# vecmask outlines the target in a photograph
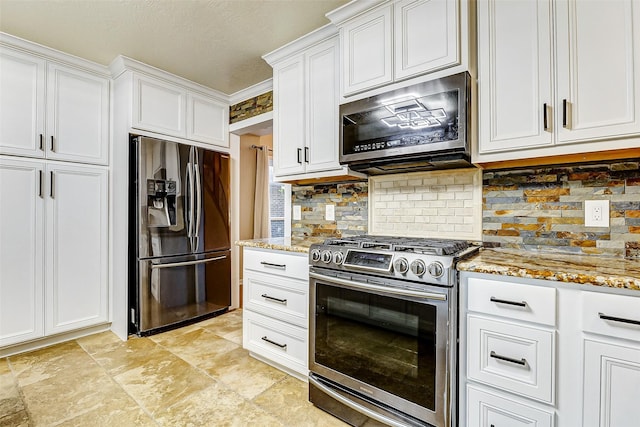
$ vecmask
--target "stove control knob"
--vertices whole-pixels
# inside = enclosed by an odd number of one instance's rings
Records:
[[[317,262],[319,261],[321,257],[320,250],[316,249],[313,249],[311,252],[311,258],[312,262]]]
[[[444,273],[444,268],[441,262],[436,261],[431,263],[430,263],[428,267],[427,268],[429,273],[432,277],[437,278],[441,277]]]
[[[321,257],[322,262],[329,264],[332,260],[332,255],[330,251],[328,250],[326,250],[322,252]]]
[[[421,260],[417,259],[419,260],[415,260],[410,264],[410,268],[413,273],[418,276],[422,276],[425,273],[426,269],[425,263]]]
[[[409,269],[409,265],[405,257],[401,257],[396,260],[395,260],[393,265],[395,270],[396,271],[401,274],[405,274],[408,270]]]
[[[343,252],[335,252],[333,255],[333,261],[334,263],[339,265],[343,263],[344,257],[342,253]]]

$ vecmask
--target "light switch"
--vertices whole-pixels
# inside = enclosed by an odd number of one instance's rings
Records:
[[[293,220],[301,220],[301,206],[299,205],[293,205]]]
[[[335,219],[335,205],[331,204],[327,204],[326,206],[325,213],[325,219],[328,221],[334,221]]]

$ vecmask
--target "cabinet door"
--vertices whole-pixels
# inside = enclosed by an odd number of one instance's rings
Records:
[[[229,147],[228,136],[228,117],[229,107],[225,104],[208,97],[192,93],[187,93],[187,138],[193,140],[225,147]]]
[[[47,243],[46,258],[47,283],[46,288],[46,313],[45,330],[46,334],[63,332],[108,321],[108,241],[107,170],[100,168],[64,165],[48,165],[47,172],[49,183],[46,206],[47,217],[46,239]]]
[[[279,176],[301,173],[305,171],[304,162],[305,115],[304,80],[304,58],[300,56],[274,66],[274,76],[273,80],[274,96],[274,175]]]
[[[43,335],[43,264],[44,242],[43,236],[44,204],[41,194],[42,164],[2,158],[0,162],[0,253],[0,347],[40,337]]]
[[[403,0],[396,3],[394,11],[395,80],[438,70],[455,65],[459,63],[458,39],[459,31],[458,19],[459,13],[459,2],[448,0]]]
[[[3,47],[0,52],[0,153],[20,155],[34,157],[44,157],[43,145],[45,108],[45,61],[31,55],[14,51]]]
[[[531,406],[523,401],[519,401],[515,398],[508,398],[503,395],[494,394],[479,388],[467,386],[467,400],[468,404],[467,413],[467,427],[550,427],[554,426],[554,414]]]
[[[549,0],[536,1],[484,0],[478,2],[479,120],[479,152],[483,153],[549,145],[553,143],[553,124],[552,43],[551,4]]]
[[[108,164],[109,130],[109,80],[105,78],[71,68],[56,64],[49,64],[48,69],[47,102],[47,134],[45,143],[48,158],[100,164]]]
[[[392,49],[392,13],[391,4],[370,12],[346,24],[341,30],[342,34],[343,74],[343,95],[348,95],[392,82],[393,78],[392,71],[393,54]]]
[[[594,340],[584,339],[584,358],[583,427],[636,427],[640,418],[640,408],[637,403],[637,398],[640,394],[640,347],[623,346]]]
[[[132,127],[173,136],[186,138],[186,90],[154,78],[134,74],[134,87]]]
[[[557,70],[558,86],[555,117],[558,125],[558,142],[569,142],[599,138],[627,136],[640,133],[640,46],[638,35],[640,28],[640,8],[635,0],[603,1],[585,1],[563,0],[557,2]],[[566,100],[566,109],[562,106]]]
[[[335,169],[339,169],[338,147],[339,121],[338,100],[339,94],[338,59],[338,39],[334,38],[311,49],[305,54],[305,63],[307,78],[306,89],[307,97],[306,101],[307,111],[306,117],[307,127],[306,139],[308,152],[305,156],[307,172]]]

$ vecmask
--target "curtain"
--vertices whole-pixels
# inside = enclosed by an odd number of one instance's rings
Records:
[[[254,200],[254,230],[253,239],[270,238],[269,203],[269,155],[267,146],[260,146],[255,150],[257,158],[256,167],[256,180]]]

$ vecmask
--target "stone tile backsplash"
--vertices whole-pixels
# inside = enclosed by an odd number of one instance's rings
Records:
[[[640,259],[640,159],[592,164],[530,168],[518,170],[488,171],[483,172],[483,240],[486,245],[514,247],[530,250],[538,250],[588,254],[598,254]],[[610,227],[584,227],[584,200],[610,200]]]
[[[301,220],[292,220],[292,237],[302,238],[311,236],[330,237],[353,236],[367,233],[368,215],[368,182],[351,183],[326,184],[310,186],[292,186],[292,205],[301,205]],[[335,220],[331,221],[325,219],[326,204],[333,204],[335,211]]]
[[[640,259],[640,158],[626,161],[605,162],[562,166],[550,166],[513,170],[491,170],[482,172],[482,183],[470,181],[454,171],[434,173],[407,178],[406,174],[372,178],[370,182],[344,183],[292,187],[292,203],[301,205],[302,217],[300,221],[292,221],[292,236],[297,237],[315,236],[336,237],[372,233],[425,236],[456,238],[475,240],[469,233],[474,233],[473,217],[480,215],[480,210],[472,211],[474,197],[469,191],[481,193],[482,217],[480,237],[486,246],[514,247],[529,250],[602,255]],[[584,227],[584,201],[602,199],[610,200],[610,227]],[[335,204],[335,221],[325,221],[325,208],[327,204]]]
[[[268,92],[230,106],[229,117],[229,123],[232,124],[273,110],[273,91]]]

